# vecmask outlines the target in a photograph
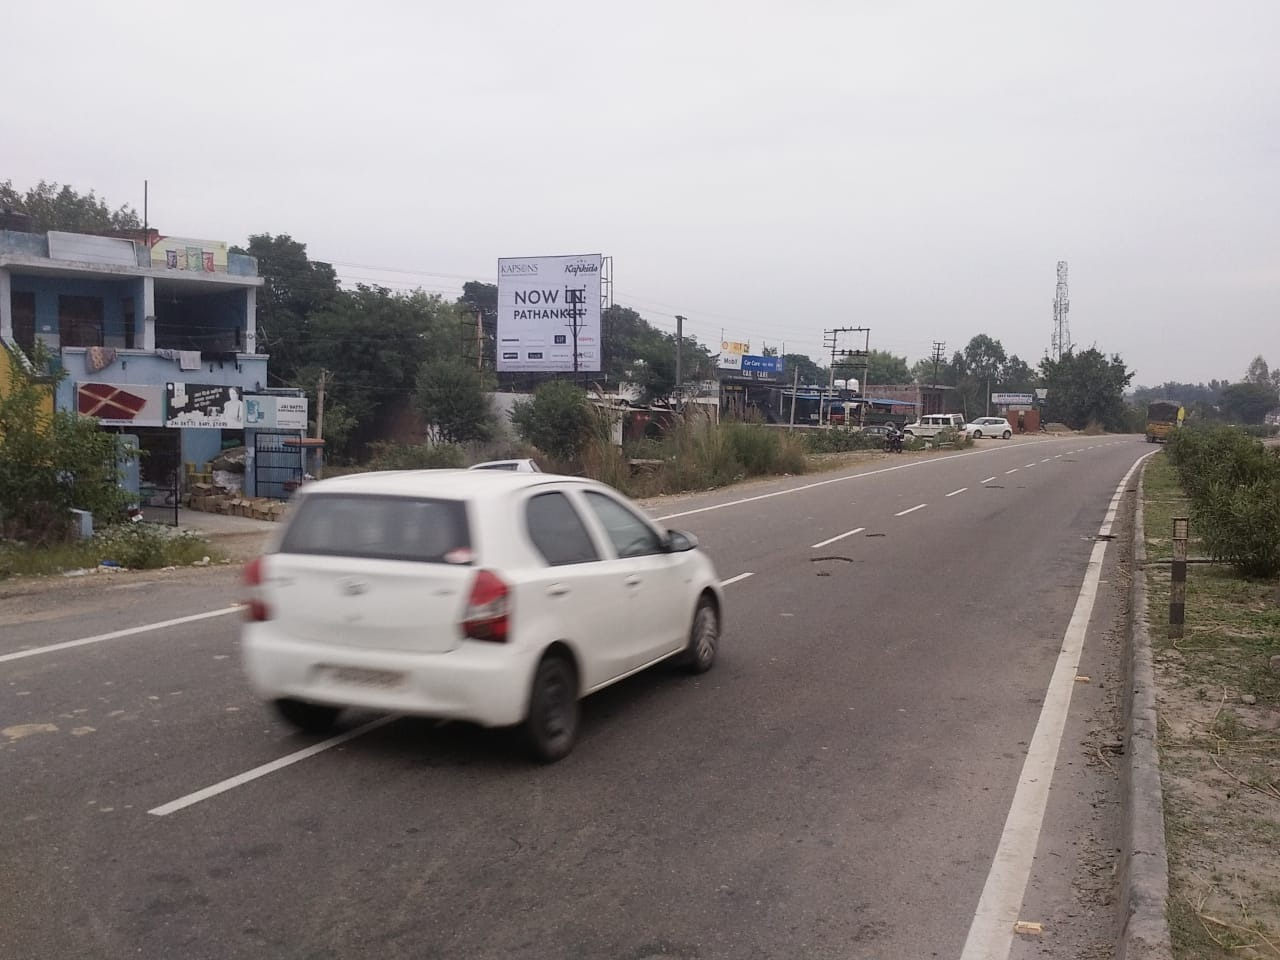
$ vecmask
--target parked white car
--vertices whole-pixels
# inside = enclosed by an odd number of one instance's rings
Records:
[[[491,471],[404,471],[360,474],[316,482],[300,489],[287,522],[266,553],[245,567],[248,595],[241,643],[244,665],[253,688],[293,724],[310,732],[328,729],[345,706],[471,721],[489,727],[521,724],[535,755],[549,762],[565,756],[575,743],[579,699],[663,660],[677,659],[693,672],[707,671],[714,661],[721,637],[723,597],[716,571],[691,534],[661,529],[614,489],[586,479],[495,470]]]
[[[496,470],[533,473],[543,472],[533,459],[510,459],[484,462],[473,465],[467,469],[474,470]]]
[[[903,433],[908,438],[920,438],[931,439],[944,429],[960,430],[964,424],[964,416],[958,414],[931,414],[923,416],[913,423],[908,424],[903,427]]]
[[[962,427],[962,431],[975,439],[980,439],[984,437],[998,437],[1009,440],[1013,432],[1011,424],[1005,418],[997,417],[980,417]]]

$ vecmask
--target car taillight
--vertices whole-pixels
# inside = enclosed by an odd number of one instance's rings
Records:
[[[506,583],[490,570],[479,570],[475,576],[461,626],[465,636],[472,639],[506,643],[509,637],[510,591]]]
[[[250,595],[244,605],[244,618],[249,621],[256,622],[270,620],[270,612],[265,602],[258,594],[263,581],[263,559],[260,555],[245,566],[242,576],[243,583],[250,589]]]

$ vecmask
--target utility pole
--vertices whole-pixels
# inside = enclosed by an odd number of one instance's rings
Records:
[[[824,344],[831,352],[827,405],[827,422],[831,421],[829,412],[834,393],[835,370],[837,364],[862,370],[862,378],[858,381],[861,394],[869,364],[869,338],[870,328],[856,327],[834,328],[824,331],[825,338]],[[864,334],[864,345],[860,348],[839,350],[839,338],[846,334]]]
[[[682,406],[683,386],[683,361],[682,357],[683,345],[683,323],[686,318],[681,315],[676,315],[676,346],[675,369],[675,394],[677,409]]]
[[[325,394],[328,374],[327,370],[322,369],[317,384],[317,401],[316,434],[317,439],[323,439],[323,428],[325,401]]]
[[[933,352],[932,356],[933,368],[932,387],[936,398],[936,392],[939,366],[944,361],[946,344],[942,341],[933,341]],[[942,413],[941,404],[939,401],[939,410],[929,412]],[[923,414],[925,410],[919,411]]]

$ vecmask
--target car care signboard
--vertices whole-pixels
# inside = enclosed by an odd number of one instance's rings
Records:
[[[268,395],[252,395],[245,398],[245,427],[252,429],[267,430],[300,430],[305,431],[308,427],[308,399],[304,397],[292,397]]]
[[[103,426],[162,426],[164,422],[164,392],[159,385],[117,384],[97,382],[79,382],[77,386],[77,409],[80,414],[96,417]]]
[[[588,255],[514,258],[499,259],[496,358],[498,371],[533,372],[600,371],[601,365],[600,281],[602,256]]]
[[[784,361],[780,357],[743,354],[741,358],[741,373],[744,378],[750,378],[759,380],[776,381],[782,378],[784,371]]]
[[[180,428],[203,428],[242,429],[244,425],[244,404],[239,387],[224,385],[212,385],[169,381],[166,385],[165,426]]]

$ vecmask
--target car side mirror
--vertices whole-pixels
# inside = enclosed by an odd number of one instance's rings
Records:
[[[697,548],[698,542],[696,536],[691,533],[675,530],[668,530],[665,539],[664,546],[668,552],[686,552]]]

